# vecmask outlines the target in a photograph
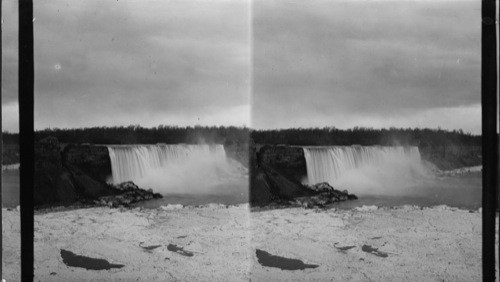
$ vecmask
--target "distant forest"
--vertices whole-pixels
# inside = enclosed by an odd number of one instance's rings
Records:
[[[68,129],[46,129],[35,132],[35,142],[50,136],[55,137],[62,143],[81,143],[104,144],[154,144],[158,143],[175,144],[181,143],[196,144],[200,143],[235,144],[243,144],[247,143],[250,130],[244,127],[236,127],[232,126],[226,127],[204,127],[200,126],[190,127],[162,126],[147,128],[132,125],[125,127],[99,127]],[[14,144],[18,142],[18,133],[3,133],[3,140],[4,144]]]
[[[464,133],[460,130],[448,131],[440,129],[413,129],[409,128],[405,129],[392,128],[386,129],[378,129],[358,127],[344,130],[331,127],[323,128],[301,128],[274,130],[253,130],[251,134],[253,141],[260,144],[278,144],[301,145],[382,145],[386,146],[395,145],[412,145],[421,147],[430,146],[455,145],[472,145],[481,146],[481,136]]]
[[[481,145],[481,136],[457,131],[449,131],[438,129],[400,129],[396,128],[384,129],[377,129],[357,127],[345,130],[330,127],[320,128],[302,128],[271,130],[251,130],[245,127],[215,127],[204,127],[200,126],[190,127],[162,126],[151,128],[146,128],[138,126],[128,126],[126,127],[99,127],[72,129],[47,129],[35,132],[35,137],[37,141],[49,136],[55,137],[62,143],[124,144],[146,144],[165,143],[169,144],[186,143],[190,144],[203,143],[215,143],[228,145],[249,143],[248,137],[252,137],[252,142],[258,144],[320,145],[414,145],[422,147],[428,145],[432,146],[451,145]],[[5,132],[2,136],[5,145],[18,144],[18,134]]]

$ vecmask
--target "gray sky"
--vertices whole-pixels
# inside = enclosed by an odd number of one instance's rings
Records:
[[[444,2],[414,1],[291,1],[254,0],[254,51],[252,126],[258,128],[304,127],[317,126],[334,126],[338,128],[350,128],[356,126],[379,127],[439,127],[450,129],[462,129],[467,132],[481,133],[480,98],[480,1],[448,1]]]
[[[2,94],[2,131],[18,132],[18,78],[18,20],[17,1],[11,0],[1,0],[2,10],[2,81],[1,86]]]
[[[245,125],[257,128],[274,128],[330,126],[349,128],[356,126],[381,127],[439,127],[480,134],[480,1],[402,1],[253,0],[251,25],[249,0],[150,1],[118,0],[49,0],[35,2],[35,128],[140,124],[148,127],[162,124],[181,125]],[[5,0],[3,6],[2,122],[4,130],[17,131],[17,1]],[[253,45],[249,38],[253,28]]]
[[[162,124],[175,125],[250,125],[249,89],[250,56],[249,1],[193,1],[59,0],[34,1],[35,63],[35,128],[40,129],[48,127],[70,127],[137,124],[148,127]],[[14,104],[16,94],[14,79],[6,81],[3,109]],[[14,127],[10,124],[4,124],[7,129]],[[7,6],[16,6],[10,0]]]

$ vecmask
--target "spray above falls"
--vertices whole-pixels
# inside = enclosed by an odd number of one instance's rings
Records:
[[[350,192],[364,194],[394,194],[422,179],[428,174],[422,163],[418,147],[407,147],[397,146],[393,147],[385,146],[325,146],[323,147],[303,147],[306,163],[308,184],[314,184],[322,182],[327,182],[331,185],[343,189],[348,189]]]
[[[175,193],[185,194],[200,193],[210,193],[216,187],[242,177],[242,168],[237,162],[227,158],[223,145],[195,145],[179,144],[173,145],[158,144],[154,145],[112,145],[108,147],[112,170],[112,178],[110,182],[117,184],[127,181],[132,181],[142,188],[151,188],[156,192],[164,194]]]

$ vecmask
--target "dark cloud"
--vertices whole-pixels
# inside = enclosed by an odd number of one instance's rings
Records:
[[[248,106],[249,31],[248,24],[248,3],[221,1],[107,1],[41,1],[35,3],[35,124],[37,128],[54,127],[72,127],[102,125],[138,124],[148,126],[179,123],[183,125],[205,124],[209,123],[242,125],[248,123],[243,114],[235,118],[213,120],[223,112]]]
[[[476,107],[480,100],[480,2],[475,2],[381,1],[270,1],[256,0],[253,5],[254,59],[254,74],[252,116],[252,125],[258,128],[267,128],[301,126],[334,126],[342,128],[350,126],[390,126],[401,123],[393,121],[406,120],[408,126],[433,126],[441,124],[460,129],[459,118],[474,119],[477,123],[464,125],[468,129],[477,133],[480,128],[480,116],[455,118],[455,124],[448,121],[422,122],[424,114],[435,109],[450,110],[466,107]]]

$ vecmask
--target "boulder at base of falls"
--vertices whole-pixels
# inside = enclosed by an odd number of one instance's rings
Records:
[[[336,191],[333,187],[326,182],[322,182],[314,185],[306,186],[308,188],[317,192],[325,192]]]
[[[154,193],[152,189],[145,190],[138,187],[137,185],[130,181],[119,184],[113,185],[110,186],[119,194],[116,195],[100,197],[98,200],[94,201],[95,204],[108,206],[111,207],[117,207],[122,206],[127,207],[134,203],[147,200],[162,198],[162,195],[158,193]]]
[[[337,198],[341,200],[353,200],[358,199],[356,195],[352,194],[349,194],[347,190],[345,190],[341,191],[336,189],[326,182],[322,182],[314,185],[306,185],[307,188],[320,193],[325,194],[325,193]]]
[[[295,198],[295,203],[306,208],[321,207],[337,202],[349,200],[354,200],[358,199],[356,195],[347,193],[347,190],[342,191],[334,189],[332,186],[325,182],[305,187],[317,193],[316,195],[305,197],[299,197]]]

